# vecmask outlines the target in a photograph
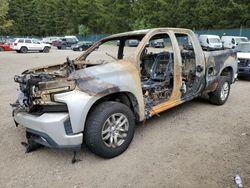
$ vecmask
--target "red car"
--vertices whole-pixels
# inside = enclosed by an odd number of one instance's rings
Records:
[[[11,45],[4,43],[6,44],[0,44],[0,51],[8,51],[12,50],[10,46]]]

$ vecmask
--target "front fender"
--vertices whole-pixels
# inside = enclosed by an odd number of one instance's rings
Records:
[[[100,97],[98,99],[98,96],[92,96],[86,93],[82,92],[78,90],[76,90],[72,91],[63,93],[56,94],[54,95],[54,99],[55,101],[65,103],[67,106],[73,133],[78,133],[83,131],[87,115],[89,111],[92,106]]]
[[[93,104],[98,100],[108,95],[119,92],[127,92],[132,94],[135,96],[138,103],[139,115],[139,120],[141,121],[145,118],[144,109],[144,103],[139,73],[136,68],[132,63],[128,62],[123,62],[121,61],[116,63],[110,63],[99,65],[94,66],[87,68],[78,70],[72,73],[71,74],[68,79],[71,80],[75,80],[77,84],[77,89],[71,92],[61,93],[54,96],[55,101],[66,103],[68,107],[72,129],[74,133],[80,132],[84,130],[84,126],[86,119],[88,113]]]

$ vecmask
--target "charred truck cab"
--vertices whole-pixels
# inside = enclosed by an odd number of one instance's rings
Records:
[[[16,102],[12,104],[14,121],[26,128],[28,142],[55,148],[69,148],[75,150],[79,149],[84,141],[91,151],[104,158],[112,158],[124,152],[132,141],[136,122],[143,121],[161,112],[206,93],[209,95],[210,100],[213,104],[220,105],[225,103],[229,95],[231,85],[237,76],[237,68],[236,53],[231,50],[203,52],[196,36],[191,30],[175,28],[158,28],[152,29],[128,32],[112,35],[97,42],[79,57],[74,60],[68,60],[63,64],[28,70],[23,72],[21,76],[15,76],[14,80],[19,84],[19,96]],[[157,39],[164,41],[164,48],[152,48],[148,44]],[[140,41],[137,49],[128,47],[128,40],[136,40]],[[192,48],[185,48],[185,40],[191,41]],[[115,46],[118,40],[120,45]]]

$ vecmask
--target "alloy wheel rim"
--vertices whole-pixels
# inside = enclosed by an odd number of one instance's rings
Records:
[[[229,86],[228,82],[225,82],[223,85],[221,92],[221,100],[223,100],[223,101],[227,98],[229,91]]]
[[[102,130],[102,140],[107,147],[111,148],[115,148],[120,146],[124,143],[128,133],[129,126],[129,122],[127,118],[124,114],[120,113],[117,113],[113,114],[109,117],[107,119],[103,125]]]

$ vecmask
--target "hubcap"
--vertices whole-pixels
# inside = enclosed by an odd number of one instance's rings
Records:
[[[112,114],[105,122],[103,125],[102,132],[102,140],[105,144],[107,146],[111,148],[115,148],[122,145],[126,139],[129,126],[129,123],[127,118],[124,114],[118,113],[114,114]]]
[[[229,86],[228,82],[225,82],[223,85],[221,92],[221,100],[223,100],[223,101],[227,98],[229,91]]]

